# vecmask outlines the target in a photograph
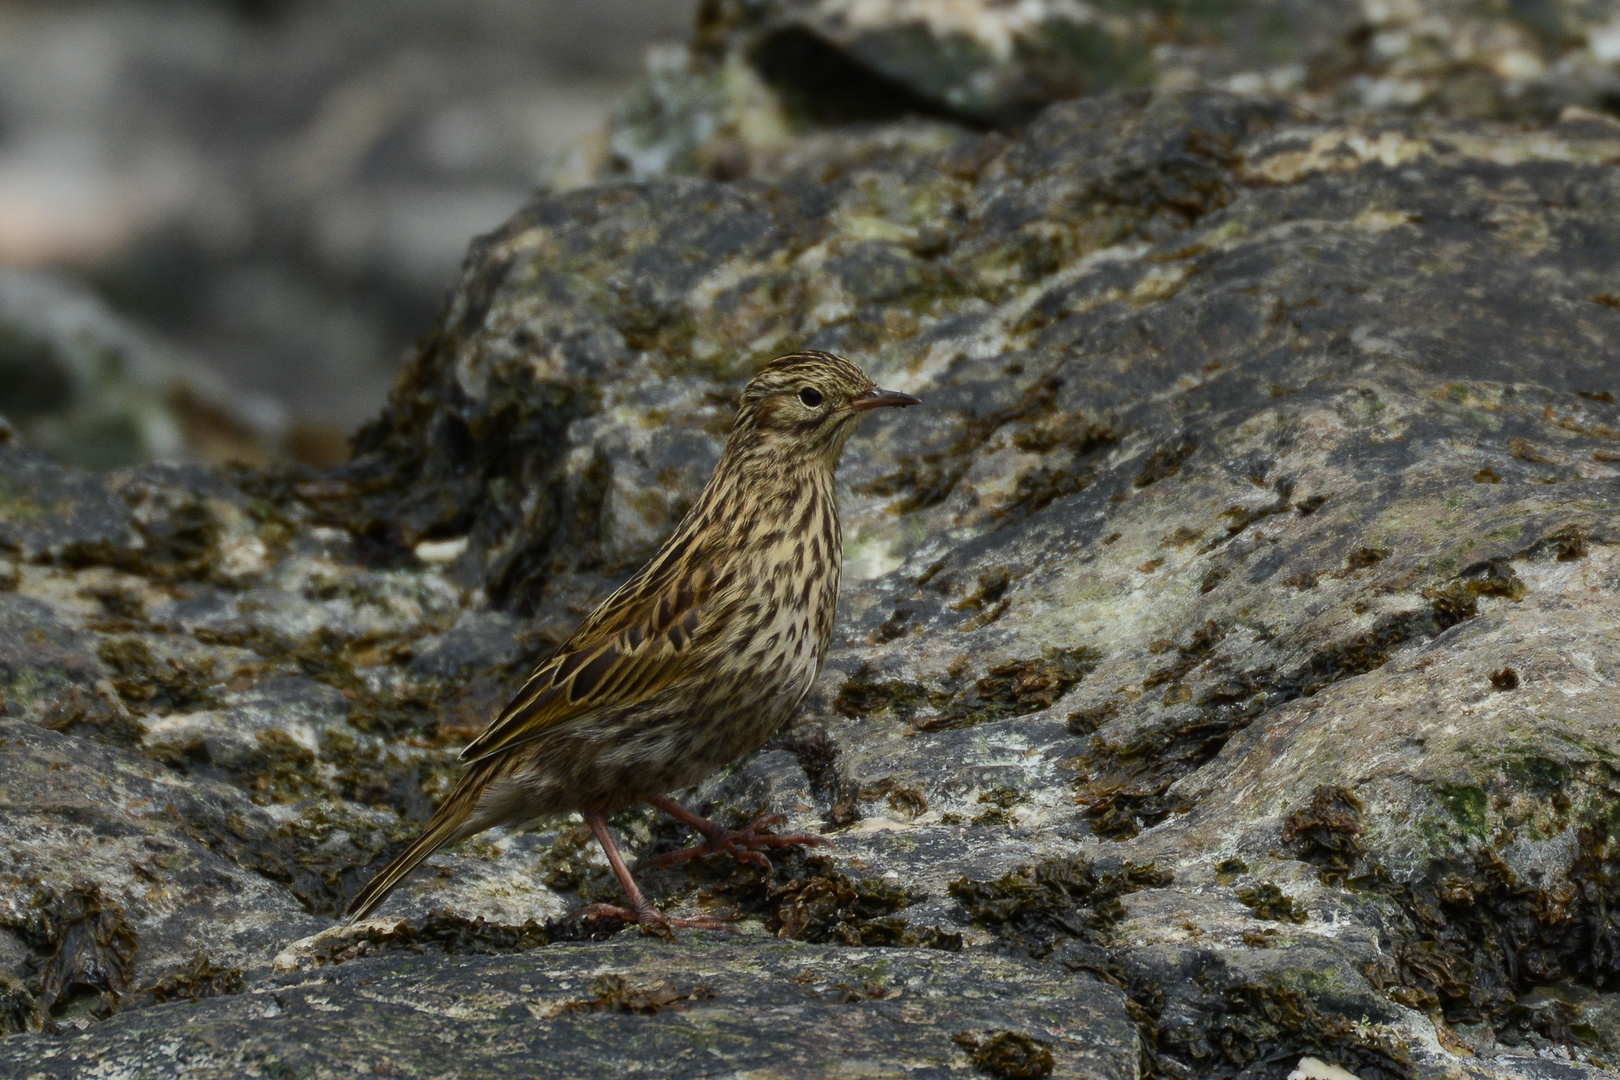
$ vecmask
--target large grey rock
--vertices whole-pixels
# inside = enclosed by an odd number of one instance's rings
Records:
[[[1054,1070],[1281,1079],[1306,1055],[1360,1076],[1584,1077],[1620,1060],[1615,812],[1617,340],[1620,335],[1620,127],[1583,118],[1531,130],[1473,122],[1313,120],[1278,100],[1201,92],[1120,95],[1054,106],[1016,137],[966,134],[942,150],[897,146],[828,181],[663,181],[545,195],[474,248],[459,288],[346,469],[319,475],[146,470],[93,479],[0,450],[0,472],[55,494],[0,503],[10,624],[8,721],[82,753],[86,775],[121,768],[195,796],[125,826],[131,836],[188,837],[277,896],[274,921],[222,903],[235,878],[185,890],[212,942],[242,934],[251,949],[92,988],[113,1019],[90,1026],[84,990],[52,994],[94,940],[114,958],[173,953],[135,880],[100,863],[45,896],[17,875],[5,924],[30,950],[1,997],[11,1028],[89,1025],[81,1035],[23,1034],[0,1050],[51,1075],[93,1065],[175,1075],[174,1029],[205,1075],[275,1059],[320,1075],[378,1062],[440,1076],[512,1070],[555,1069],[518,994],[547,970],[693,979],[732,1002],[710,1072],[797,1068],[801,1046],[844,1064],[865,1051],[806,1032],[846,1030],[852,1013],[814,1003],[793,979],[803,963],[916,970],[944,1038],[959,1029],[992,1071],[1029,1013],[980,1014],[984,986],[1021,986],[1009,1004],[1072,1000],[1091,1065],[1051,1048]],[[308,937],[448,790],[455,752],[523,673],[671,529],[716,455],[736,389],[759,360],[801,344],[837,349],[926,403],[852,441],[843,475],[848,563],[838,642],[798,727],[688,797],[730,820],[769,810],[829,834],[833,847],[778,860],[774,874],[700,862],[643,878],[669,910],[734,912],[745,935],[724,944],[579,943],[613,928],[559,917],[616,889],[577,821],[478,840],[432,860],[369,924]],[[635,1064],[666,1066],[700,1006],[671,1003],[667,1017],[542,1021],[557,1040],[643,1037]],[[683,840],[647,811],[614,822],[638,859]],[[31,832],[31,864],[72,866],[77,834],[46,821]],[[969,1051],[928,1033],[913,1072],[975,1068]],[[28,755],[0,784],[17,806],[36,800],[45,759]],[[437,1027],[451,995],[468,1026],[465,1049]],[[146,1002],[238,990],[192,1008]],[[468,961],[444,954],[528,950],[522,958]],[[623,1051],[602,1049],[596,1067],[629,1070]],[[216,822],[227,790],[243,809]]]
[[[631,1076],[698,1077],[750,1072],[785,1077],[840,1075],[938,1077],[971,1074],[970,1053],[955,1040],[985,1042],[1010,1032],[1047,1061],[1047,1069],[1026,1075],[1112,1080],[1137,1075],[1137,1039],[1120,992],[1093,978],[1000,958],[974,959],[932,951],[895,952],[810,946],[765,946],[694,940],[672,945],[620,941],[608,946],[555,946],[538,957],[411,957],[355,961],[301,979],[277,979],[239,997],[157,1008],[113,1019],[87,1037],[43,1046],[0,1042],[0,1062],[28,1077],[77,1077],[99,1069],[127,1068],[160,1052],[189,1076],[239,1076],[277,1069],[328,1076],[372,1072],[410,1076],[444,1075],[450,1047],[456,1076],[486,1076],[520,1068],[526,1075],[566,1078]],[[341,1045],[332,1045],[334,1016],[347,1031]]]

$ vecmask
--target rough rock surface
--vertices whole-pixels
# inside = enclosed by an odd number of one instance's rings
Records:
[[[985,1043],[1014,1028],[1055,1066],[1039,1076],[1123,1079],[1136,1076],[1136,1038],[1122,993],[1094,978],[994,957],[974,958],[934,951],[689,941],[673,945],[620,940],[611,945],[553,946],[539,966],[533,956],[408,956],[353,961],[326,972],[198,1005],[179,1004],[123,1015],[99,1027],[93,1047],[78,1039],[59,1042],[39,1053],[28,1076],[72,1078],[88,1067],[132,1066],[158,1052],[194,1075],[329,1075],[339,1060],[347,1074],[442,1075],[451,1046],[459,1075],[606,1076],[707,1077],[723,1070],[786,1077],[845,1075],[943,1076],[963,1072],[965,1041]],[[340,1059],[329,1047],[336,1018],[354,1042]]]
[[[1263,97],[1138,92],[1055,105],[1016,136],[976,135],[867,162],[835,178],[611,185],[542,197],[474,248],[458,290],[346,470],[271,476],[153,468],[93,478],[0,450],[0,660],[11,768],[0,770],[1,1021],[0,1072],[482,1075],[492,1068],[607,1076],[675,1061],[688,1076],[795,1067],[802,1048],[871,1075],[1283,1077],[1307,1054],[1362,1077],[1587,1078],[1620,1061],[1620,789],[1617,785],[1620,417],[1620,126],[1585,118],[1527,130],[1459,120],[1316,120]],[[777,810],[834,845],[778,861],[774,874],[709,863],[644,876],[666,908],[736,913],[743,936],[663,946],[565,916],[615,888],[577,821],[475,842],[433,860],[368,923],[311,936],[447,790],[455,752],[522,672],[664,536],[716,457],[736,388],[759,360],[800,344],[840,350],[925,403],[852,441],[843,473],[848,564],[838,642],[797,727],[691,797],[726,818]],[[680,830],[633,810],[615,822],[638,858],[682,842]]]
[[[1620,5],[1608,0],[1168,0],[1146,4],[1101,0],[713,0],[701,8],[697,35],[689,47],[660,49],[641,84],[620,106],[595,174],[641,178],[686,173],[724,177],[777,174],[812,163],[825,172],[893,153],[896,146],[946,140],[967,128],[1010,128],[1054,102],[1082,94],[1132,87],[1180,90],[1197,87],[1279,95],[1314,111],[1549,121],[1569,107],[1613,112],[1620,92]]]

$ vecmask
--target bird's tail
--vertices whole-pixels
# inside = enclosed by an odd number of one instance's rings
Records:
[[[417,865],[441,847],[479,831],[482,826],[471,820],[483,785],[470,783],[475,773],[469,773],[439,808],[420,836],[381,870],[357,895],[346,910],[346,923],[352,923],[368,916]]]

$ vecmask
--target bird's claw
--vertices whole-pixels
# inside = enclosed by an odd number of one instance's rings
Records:
[[[597,902],[581,909],[576,914],[582,918],[609,918],[637,924],[643,933],[673,940],[673,930],[677,928],[732,932],[739,932],[737,927],[723,920],[711,916],[669,917],[650,907],[643,911]]]
[[[757,848],[777,848],[827,845],[829,841],[815,834],[776,834],[758,831],[784,823],[786,818],[778,813],[759,817],[742,829],[736,830],[715,826],[712,832],[704,831],[705,840],[702,844],[660,856],[653,861],[656,867],[666,869],[707,854],[725,854],[739,861],[760,866],[768,875],[774,871],[771,860]]]

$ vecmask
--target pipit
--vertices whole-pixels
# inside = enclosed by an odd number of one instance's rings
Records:
[[[849,360],[825,352],[800,352],[771,361],[748,383],[721,459],[691,509],[650,561],[589,615],[571,637],[529,677],[512,701],[460,756],[471,766],[421,834],[359,893],[348,910],[351,921],[371,913],[414,867],[438,848],[496,826],[518,826],[543,816],[577,810],[598,839],[630,906],[592,905],[583,913],[635,921],[648,931],[667,933],[670,926],[724,927],[716,918],[666,918],[642,895],[608,828],[607,815],[638,802],[647,802],[697,830],[705,842],[659,860],[666,866],[711,851],[770,866],[760,849],[826,842],[816,835],[772,835],[767,818],[735,831],[705,819],[665,797],[761,746],[785,723],[818,676],[830,641],[841,574],[842,545],[832,480],[841,452],[861,417],[874,408],[918,404],[916,397],[880,389]]]

